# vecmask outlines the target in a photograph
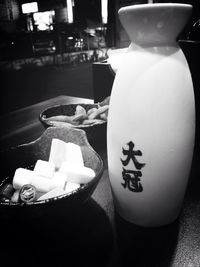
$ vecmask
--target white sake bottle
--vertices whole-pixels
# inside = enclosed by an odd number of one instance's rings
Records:
[[[185,56],[176,41],[177,37],[184,28],[192,12],[192,5],[165,3],[163,4],[142,4],[123,7],[119,10],[119,18],[130,38],[131,43],[122,59],[115,78],[111,94],[107,130],[107,144],[109,177],[112,189],[116,211],[126,220],[137,225],[151,227],[166,225],[174,221],[180,213],[189,177],[193,154],[195,133],[195,105],[192,78]]]

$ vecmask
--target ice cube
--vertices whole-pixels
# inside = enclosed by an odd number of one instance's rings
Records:
[[[35,175],[32,180],[31,183],[32,185],[36,187],[37,190],[41,192],[45,192],[45,193],[51,190],[51,182],[52,180],[43,176],[41,176]]]
[[[35,177],[35,173],[31,170],[23,168],[17,168],[14,175],[13,180],[13,187],[16,189],[21,189],[22,186],[26,184],[30,184],[34,177]]]
[[[52,162],[50,162],[42,160],[37,160],[36,165],[35,163],[34,171],[36,175],[45,177],[51,179],[52,179],[55,171],[55,164]]]
[[[43,195],[37,199],[38,201],[43,200],[50,198],[56,197],[65,193],[66,193],[62,188],[58,187],[57,187],[53,189],[47,193]]]
[[[95,173],[93,169],[83,166],[78,166],[75,164],[70,164],[67,162],[63,162],[59,171],[67,176],[66,177],[67,182],[70,182],[79,184],[83,184],[87,183],[92,180],[95,176]]]
[[[56,187],[59,187],[63,189],[65,188],[66,180],[66,175],[64,175],[64,174],[57,171],[54,174],[54,175],[51,181],[51,185],[50,188],[52,189]]]
[[[65,192],[68,193],[73,191],[79,188],[80,186],[80,184],[75,183],[67,182],[65,188]]]

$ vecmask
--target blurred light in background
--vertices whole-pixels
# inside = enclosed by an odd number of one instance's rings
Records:
[[[28,3],[22,4],[22,12],[23,14],[27,14],[31,13],[38,12],[38,6],[37,2],[30,2],[32,3]]]
[[[68,23],[73,23],[73,1],[71,0],[67,0],[67,17]]]
[[[103,24],[107,24],[108,10],[108,0],[101,0],[101,8],[102,22]]]
[[[53,18],[55,14],[55,12],[54,10],[50,10],[52,11],[38,12],[33,14],[34,23],[37,27],[37,30],[41,31],[52,30],[53,30]]]

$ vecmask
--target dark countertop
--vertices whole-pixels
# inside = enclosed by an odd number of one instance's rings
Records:
[[[189,183],[180,217],[173,223],[167,226],[156,228],[145,228],[130,224],[122,219],[115,213],[111,189],[108,176],[106,146],[96,149],[103,159],[105,169],[102,177],[98,185],[91,198],[79,211],[65,217],[49,219],[47,217],[40,226],[37,221],[33,222],[34,227],[30,228],[25,233],[19,232],[26,226],[13,222],[9,225],[3,225],[1,219],[1,228],[5,227],[16,230],[16,235],[8,240],[9,230],[1,241],[0,260],[5,263],[1,266],[13,266],[18,263],[22,266],[94,266],[111,267],[109,266],[163,267],[167,266],[174,267],[196,267],[200,266],[200,188],[199,171],[198,150],[196,147]],[[26,108],[26,114],[32,110],[27,118],[23,120],[23,128],[19,119],[24,115],[24,110],[12,113],[7,116],[7,128],[1,136],[0,141],[4,146],[15,145],[23,140],[25,142],[32,140],[40,135],[44,129],[38,120],[38,112],[48,105],[53,103],[86,102],[92,100],[72,98],[61,96],[60,97],[37,104]],[[30,244],[24,244],[23,242],[23,234],[30,234]],[[0,117],[0,123],[4,122]],[[7,132],[10,126],[11,132]],[[19,121],[19,129],[17,125]]]

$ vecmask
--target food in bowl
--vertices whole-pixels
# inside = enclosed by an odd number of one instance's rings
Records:
[[[38,159],[33,169],[22,168],[20,167],[15,170],[15,173],[11,184],[9,183],[4,184],[0,191],[0,200],[6,202],[22,202],[28,204],[34,201],[38,201],[58,196],[70,192],[91,181],[95,176],[94,169],[84,166],[82,151],[80,146],[71,142],[65,142],[54,137],[52,140],[50,153],[48,161]]]
[[[101,178],[104,168],[103,161],[100,156],[91,146],[88,141],[86,134],[83,130],[70,127],[48,127],[39,138],[31,142],[6,149],[0,151],[0,156],[1,164],[0,169],[1,173],[0,180],[0,188],[3,188],[7,184],[12,184],[13,179],[16,169],[21,168],[33,170],[38,159],[45,161],[49,161],[52,139],[55,138],[61,140],[67,143],[70,142],[80,146],[83,158],[84,166],[92,169],[95,173],[95,177],[85,184],[81,184],[78,188],[73,190],[68,193],[61,194],[57,193],[57,197],[49,196],[43,200],[31,201],[28,205],[21,201],[4,201],[0,200],[0,218],[13,221],[15,219],[22,222],[25,220],[30,221],[34,218],[44,218],[46,215],[51,216],[63,216],[63,214],[70,214],[78,211],[80,207],[84,205],[90,198]]]
[[[110,97],[108,97],[100,103],[92,104],[87,104],[83,103],[75,104],[71,104],[57,105],[49,107],[42,111],[39,115],[39,119],[45,129],[49,127],[68,127],[76,129],[81,129],[85,131],[88,140],[91,146],[98,152],[102,147],[106,147],[107,118],[109,110],[109,101]],[[74,121],[74,119],[76,112],[78,116]],[[84,118],[84,113],[86,113],[87,118]],[[81,115],[77,113],[82,113]],[[89,114],[90,118],[88,119]]]
[[[104,123],[107,119],[109,106],[108,104],[103,106],[97,105],[92,106],[86,110],[86,108],[82,105],[80,104],[75,107],[75,110],[73,114],[69,115],[65,114],[61,114],[47,117],[44,113],[41,117],[41,120],[46,122],[54,126],[71,126],[71,127],[75,126],[92,125]]]

